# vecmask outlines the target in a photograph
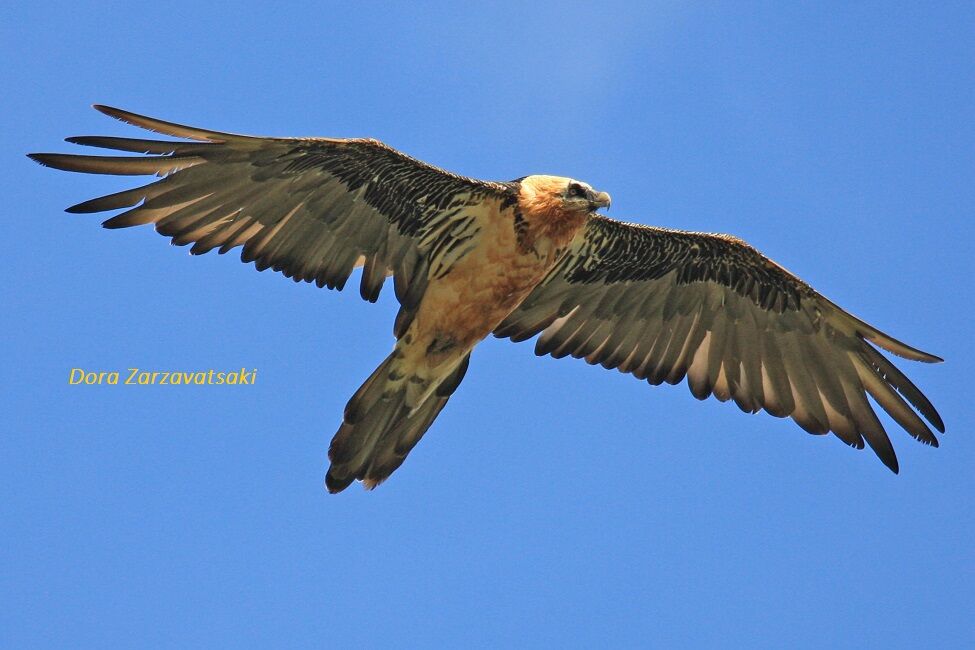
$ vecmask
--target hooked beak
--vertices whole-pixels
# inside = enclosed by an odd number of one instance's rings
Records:
[[[608,209],[611,204],[611,198],[609,194],[605,192],[595,192],[590,200],[590,208],[593,210],[603,207]]]

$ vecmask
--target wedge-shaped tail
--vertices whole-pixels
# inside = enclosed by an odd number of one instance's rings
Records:
[[[399,467],[439,414],[464,377],[469,363],[469,354],[442,376],[431,378],[405,369],[406,364],[399,350],[394,350],[361,386],[348,403],[342,424],[332,440],[329,451],[330,466],[325,481],[328,492],[335,493],[342,491],[355,480],[361,480],[367,489],[375,488]]]

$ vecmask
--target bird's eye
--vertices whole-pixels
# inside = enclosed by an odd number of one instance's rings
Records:
[[[578,183],[574,183],[570,185],[568,192],[568,198],[578,198],[585,197],[586,193],[584,188]]]

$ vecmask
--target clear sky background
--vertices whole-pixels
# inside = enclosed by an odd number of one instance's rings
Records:
[[[583,647],[975,647],[972,398],[972,223],[975,194],[975,10],[971,3],[508,3],[467,10],[447,4],[96,3],[9,5],[0,20],[4,280],[0,409],[0,646]],[[447,169],[490,180],[548,172],[583,179],[613,194],[611,216],[651,224],[740,235],[849,310],[901,339],[947,358],[943,365],[899,362],[939,408],[949,428],[939,450],[920,445],[884,416],[903,468],[895,477],[872,455],[766,415],[746,416],[731,404],[695,401],[685,386],[654,388],[619,373],[533,355],[532,345],[489,340],[475,351],[466,381],[406,464],[380,489],[329,495],[322,488],[328,442],[353,391],[390,350],[395,300],[389,287],[378,305],[244,267],[235,255],[191,257],[147,228],[103,231],[97,215],[67,215],[64,206],[133,185],[133,179],[71,175],[36,166],[23,153],[73,149],[65,135],[142,133],[88,109],[94,101],[220,130],[277,135],[371,136]],[[69,369],[118,370],[133,366],[175,370],[258,368],[255,387],[69,387]]]

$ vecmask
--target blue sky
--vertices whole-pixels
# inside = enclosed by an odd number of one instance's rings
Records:
[[[0,642],[7,647],[153,645],[632,647],[971,647],[974,642],[973,416],[969,401],[975,129],[975,11],[970,3],[714,3],[502,4],[460,10],[456,5],[172,4],[40,3],[7,8],[0,29],[4,135],[0,179],[5,200],[0,473],[3,552],[0,556]],[[56,173],[28,162],[26,151],[69,150],[65,135],[138,133],[87,108],[94,101],[221,130],[274,135],[371,136],[456,172],[496,180],[546,172],[581,178],[614,195],[611,216],[638,222],[740,235],[854,313],[901,339],[947,358],[943,365],[899,363],[940,409],[948,428],[939,450],[921,446],[885,418],[903,468],[895,477],[872,456],[769,416],[745,416],[732,405],[694,400],[685,386],[658,388],[575,361],[534,358],[531,345],[490,340],[476,350],[465,383],[405,465],[380,490],[328,496],[322,487],[327,447],[348,397],[390,349],[395,300],[388,288],[378,305],[255,271],[229,255],[192,258],[148,229],[103,231],[96,215],[64,215],[65,206],[132,185],[132,180]],[[133,366],[164,369],[258,368],[252,387],[69,387],[69,369],[115,370]]]

